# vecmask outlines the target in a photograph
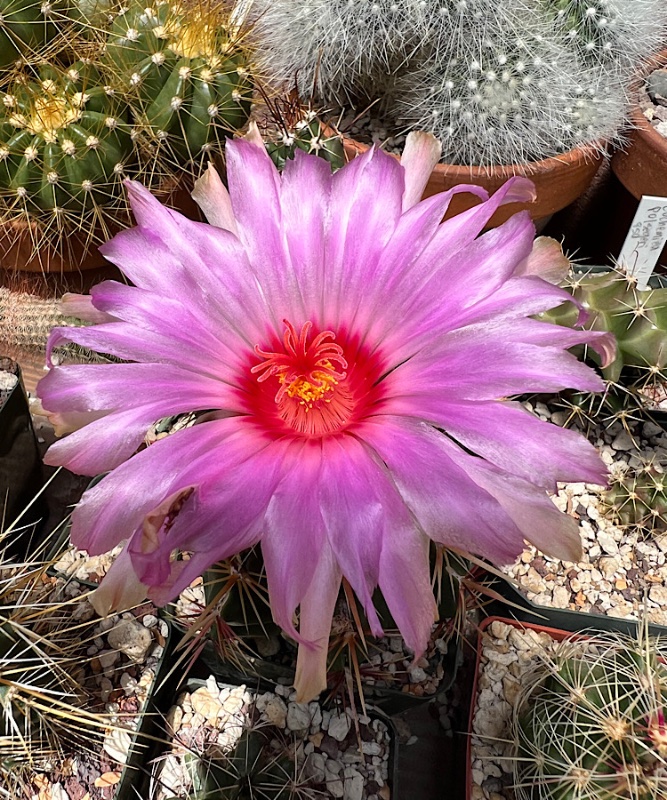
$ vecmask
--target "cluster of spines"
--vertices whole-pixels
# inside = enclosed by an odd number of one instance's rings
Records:
[[[667,530],[667,476],[654,465],[649,463],[638,469],[631,470],[615,479],[611,487],[605,494],[605,503],[610,517],[621,526],[635,528],[646,535],[661,534]]]
[[[617,133],[627,107],[627,86],[638,63],[658,46],[667,29],[667,6],[660,0],[593,0],[592,4],[571,0],[525,0],[520,4],[506,0],[428,0],[398,3],[385,0],[355,2],[324,0],[297,3],[292,0],[265,0],[259,4],[255,33],[260,45],[261,65],[267,78],[287,82],[297,78],[301,92],[312,92],[326,104],[337,102],[362,107],[370,103],[397,125],[433,131],[443,142],[443,161],[485,166],[539,160],[584,145],[600,151]]]
[[[86,624],[75,618],[73,601],[62,598],[62,587],[47,571],[51,562],[36,555],[20,563],[9,560],[4,549],[13,534],[11,526],[0,535],[0,782],[8,797],[23,797],[35,769],[48,769],[54,758],[91,746],[91,738],[102,734],[108,724],[107,718],[85,710],[85,689],[82,685],[86,648],[92,639],[92,631],[86,632]]]
[[[667,650],[664,641],[649,638],[643,630],[638,639],[610,634],[600,634],[592,638],[564,642],[522,681],[522,691],[516,702],[514,715],[515,769],[515,792],[519,800],[563,800],[568,797],[589,800],[661,800],[667,791],[667,731],[664,724],[667,707]]]
[[[615,335],[617,348],[615,359],[602,370],[604,377],[613,382],[618,381],[624,368],[630,368],[636,372],[635,385],[649,384],[662,376],[667,364],[667,288],[657,288],[639,289],[636,278],[620,269],[597,273],[590,272],[572,275],[567,287],[586,315],[584,328],[609,331]],[[580,314],[579,308],[575,304],[567,303],[539,316],[542,320],[570,327],[577,326]]]

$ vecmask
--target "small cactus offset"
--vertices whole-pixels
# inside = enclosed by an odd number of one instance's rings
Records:
[[[118,10],[107,40],[104,66],[109,74],[109,82],[126,96],[132,108],[140,144],[157,159],[170,165],[204,165],[223,149],[225,138],[240,129],[248,119],[252,88],[245,51],[242,42],[241,23],[230,18],[229,7],[221,0],[204,0],[198,3],[180,3],[175,0],[157,0],[152,6],[136,1]]]
[[[600,152],[608,140],[616,139],[628,106],[628,85],[640,62],[659,47],[667,32],[667,5],[660,0],[595,0],[589,4],[576,0],[417,0],[400,3],[365,0],[357,2],[262,0],[254,29],[260,66],[266,78],[280,84],[296,79],[302,93],[312,92],[322,104],[341,103],[363,108],[370,103],[395,127],[432,131],[443,143],[443,162],[486,166],[537,161],[581,146]]]
[[[648,383],[656,376],[660,376],[667,365],[667,288],[641,290],[637,289],[637,280],[621,271],[573,275],[567,288],[589,316],[583,325],[586,329],[610,331],[616,338],[617,350],[616,359],[602,370],[604,378],[617,383],[624,367],[636,368],[642,375],[642,379]],[[542,314],[539,319],[574,328],[579,317],[579,309],[573,304],[567,303],[553,310]]]
[[[605,495],[605,502],[610,516],[619,524],[626,527],[635,527],[648,534],[663,533],[667,530],[667,476],[653,465],[647,464],[640,469],[632,471],[616,479],[610,489]]]
[[[591,639],[564,642],[527,678],[515,706],[514,731],[516,752],[515,771],[515,789],[517,800],[577,800],[587,798],[598,800],[660,800],[667,795],[667,646],[663,640],[652,640],[644,633],[639,640],[612,634],[600,634]]]
[[[325,128],[313,108],[301,102],[297,91],[292,91],[289,96],[272,100],[265,97],[268,113],[262,132],[267,151],[278,169],[282,171],[287,161],[293,159],[297,150],[316,155],[327,161],[335,172],[345,164],[345,156],[341,138],[335,131]]]

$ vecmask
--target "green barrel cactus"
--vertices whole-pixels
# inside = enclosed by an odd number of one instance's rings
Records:
[[[207,160],[222,147],[225,137],[240,129],[248,119],[252,89],[245,52],[239,42],[239,36],[222,4],[181,4],[172,0],[158,0],[151,7],[136,2],[118,12],[110,30],[104,64],[111,75],[110,82],[126,94],[133,108],[138,131],[157,153],[176,163],[189,162],[203,156]]]
[[[636,527],[649,534],[656,532],[664,532],[667,528],[667,476],[648,463],[643,468],[629,472],[616,480],[605,495],[605,504],[611,517],[621,525],[627,527]]]
[[[644,634],[638,639],[610,634],[601,634],[592,639],[563,642],[526,680],[515,706],[514,731],[516,752],[515,771],[515,789],[518,800],[659,800],[667,796],[667,645],[664,640],[652,640]]]
[[[587,313],[588,317],[584,324],[585,329],[609,331],[615,335],[617,343],[617,353],[615,359],[602,370],[604,377],[611,381],[617,382],[624,367],[637,368],[649,377],[659,375],[667,364],[667,288],[639,290],[635,279],[620,271],[573,275],[567,288]],[[574,304],[567,303],[541,315],[539,319],[569,327],[575,327],[579,316],[579,310]]]
[[[33,77],[21,75],[9,89],[0,95],[0,192],[5,202],[30,212],[51,211],[58,221],[67,211],[80,215],[100,207],[113,205],[114,198],[122,197],[122,178],[134,159],[126,108],[103,83],[96,68],[89,63],[77,62],[68,68],[60,70],[51,65],[43,65]]]
[[[9,68],[17,61],[34,56],[38,50],[43,50],[57,35],[59,28],[57,22],[60,18],[60,8],[63,4],[58,2],[44,2],[44,0],[0,0],[0,71]]]

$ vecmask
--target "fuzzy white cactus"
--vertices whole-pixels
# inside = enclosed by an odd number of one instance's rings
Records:
[[[296,78],[301,93],[314,95],[323,104],[341,103],[362,106],[372,101],[398,127],[430,130],[443,140],[443,161],[482,165],[519,163],[553,156],[580,145],[599,147],[617,136],[628,107],[627,91],[636,67],[667,39],[667,0],[402,0],[255,0],[258,12],[255,27],[260,62],[267,79],[292,85]]]

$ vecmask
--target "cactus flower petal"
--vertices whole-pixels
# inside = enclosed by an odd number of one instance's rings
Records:
[[[534,228],[524,212],[488,233],[481,233],[500,204],[531,199],[531,182],[515,177],[490,198],[478,187],[464,187],[405,207],[406,190],[417,193],[419,162],[435,152],[431,140],[420,140],[405,165],[372,148],[333,175],[322,160],[299,152],[280,175],[260,146],[243,139],[228,143],[229,197],[212,172],[198,190],[213,226],[194,222],[164,208],[136,183],[128,187],[138,227],[118,234],[103,250],[134,285],[106,282],[92,289],[92,307],[105,317],[91,327],[56,330],[51,347],[67,339],[131,362],[53,367],[37,390],[47,412],[86,425],[51,446],[47,460],[85,474],[112,471],[85,494],[72,516],[72,541],[96,555],[126,541],[120,565],[105,579],[96,602],[104,611],[135,599],[140,589],[165,604],[212,563],[259,542],[263,550],[274,620],[299,642],[297,688],[300,700],[308,700],[325,686],[325,647],[340,581],[343,576],[360,599],[374,634],[383,630],[371,597],[378,586],[408,645],[420,656],[427,644],[436,610],[429,580],[428,539],[502,563],[513,561],[527,539],[551,554],[571,560],[578,556],[576,523],[558,511],[546,493],[558,481],[604,482],[606,469],[584,438],[541,421],[505,399],[516,392],[600,388],[599,377],[566,351],[577,342],[609,349],[605,333],[568,330],[530,317],[560,305],[569,295],[525,267],[533,251]],[[198,411],[197,423],[143,448],[145,434],[160,417]],[[477,206],[442,223],[442,213],[455,191],[469,191],[480,197]],[[548,259],[561,260],[551,246],[540,253],[540,273],[550,274]],[[131,564],[130,584],[125,592],[118,579],[122,566]]]
[[[196,181],[191,195],[200,208],[210,224],[229,231],[233,234],[237,233],[236,223],[231,204],[229,194],[213,165],[209,164],[206,173]]]
[[[401,160],[401,164],[405,173],[405,187],[402,207],[405,212],[420,201],[429,178],[442,153],[442,143],[431,134],[421,131],[414,131],[408,134]]]

